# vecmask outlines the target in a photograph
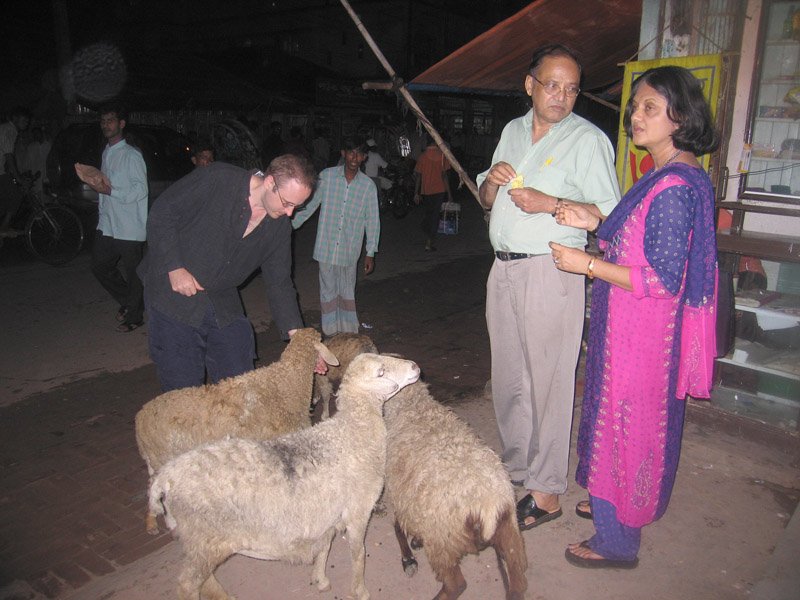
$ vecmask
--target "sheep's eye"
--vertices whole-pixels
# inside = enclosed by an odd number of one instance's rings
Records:
[[[382,367],[380,368],[379,368],[377,373],[377,377],[383,377],[385,373],[385,369]]]

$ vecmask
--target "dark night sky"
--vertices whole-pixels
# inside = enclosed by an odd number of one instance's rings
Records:
[[[0,71],[6,88],[0,98],[0,108],[8,108],[9,97],[25,98],[41,88],[42,80],[55,77],[57,62],[57,39],[53,16],[53,0],[10,0],[3,3],[0,48]],[[122,22],[146,23],[145,30],[157,38],[159,25],[165,12],[163,0],[64,0],[68,15],[69,42],[73,53],[89,44],[104,41],[116,42],[121,46],[134,43],[147,43],[147,40],[130,40],[131,27]],[[427,4],[439,6],[449,5],[448,10],[457,11],[474,19],[480,30],[484,30],[515,12],[528,2],[515,0],[438,0]],[[267,18],[270,10],[292,10],[301,0],[275,0],[269,1],[233,0],[223,5],[227,11],[248,11],[251,5],[259,18]],[[218,2],[210,0],[169,0],[170,3],[184,4],[192,17],[219,13]],[[339,5],[335,0],[307,0],[312,4]],[[352,0],[353,8],[358,12],[360,4],[377,0]],[[117,15],[126,15],[123,20]]]

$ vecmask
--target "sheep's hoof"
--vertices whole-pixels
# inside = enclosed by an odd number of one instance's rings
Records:
[[[146,530],[149,535],[154,535],[154,536],[159,534],[159,530],[156,518],[153,514],[147,514],[145,520]]]
[[[407,577],[412,577],[416,574],[418,566],[417,562],[414,557],[407,559],[402,559],[402,563],[404,572]]]
[[[368,592],[365,587],[361,586],[359,589],[353,592],[353,596],[358,600],[369,600],[370,596]]]
[[[373,514],[377,517],[382,517],[386,516],[388,512],[387,509],[386,504],[382,496],[376,503],[373,508]]]
[[[323,578],[318,581],[312,582],[317,586],[318,591],[322,592],[330,590],[331,588],[330,580],[327,578]]]
[[[410,543],[411,548],[415,550],[418,550],[423,548],[423,541],[422,539],[415,536],[412,536]]]

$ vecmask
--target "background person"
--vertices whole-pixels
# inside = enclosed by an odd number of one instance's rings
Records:
[[[207,166],[215,161],[215,156],[213,147],[209,141],[199,141],[192,146],[192,154],[191,161],[195,167],[203,167]]]
[[[301,156],[310,161],[312,161],[312,155],[303,133],[303,129],[299,126],[294,126],[290,128],[289,139],[284,143],[282,153],[285,154],[292,154]]]
[[[253,329],[243,310],[237,287],[260,266],[266,285],[270,311],[283,339],[287,338],[303,325],[294,284],[291,278],[291,228],[289,217],[311,194],[316,178],[312,164],[301,157],[286,155],[273,159],[265,173],[254,173],[220,161],[194,170],[164,191],[153,205],[148,223],[148,253],[139,270],[144,282],[149,320],[149,348],[163,391],[203,384],[207,375],[211,383],[252,370],[255,353]]]
[[[715,351],[717,257],[714,221],[714,196],[711,182],[695,157],[715,150],[717,139],[699,81],[683,68],[670,66],[648,70],[634,82],[624,116],[624,129],[635,145],[646,148],[656,165],[635,184],[601,226],[597,216],[572,203],[563,204],[557,212],[557,222],[590,230],[596,228],[604,254],[602,260],[575,248],[552,243],[552,259],[560,270],[594,277],[586,370],[586,381],[579,434],[577,482],[588,489],[596,534],[588,540],[567,547],[566,560],[580,567],[631,568],[637,566],[642,527],[662,516],[668,505],[678,465],[686,395],[709,398]]]
[[[24,148],[17,147],[18,157],[18,166],[20,170],[30,172],[34,178],[33,185],[33,190],[41,194],[47,181],[46,161],[51,148],[51,142],[45,130],[40,126],[30,128],[30,138]]]
[[[317,170],[321,171],[329,166],[331,149],[329,141],[322,128],[314,128],[315,136],[312,141],[313,159],[314,165]]]
[[[422,203],[424,211],[421,227],[426,236],[425,251],[436,251],[434,243],[438,228],[442,203],[446,200],[452,203],[452,196],[449,182],[448,171],[452,168],[442,152],[433,140],[428,138],[425,149],[417,160],[414,169],[415,187],[414,202],[418,205]]]
[[[15,147],[19,132],[26,130],[30,122],[31,115],[29,111],[22,107],[16,107],[11,111],[8,121],[0,125],[0,237],[18,234],[10,228],[10,221],[19,208],[23,197],[23,191],[17,183],[21,175],[15,157]]]
[[[127,113],[121,105],[109,104],[100,108],[100,127],[107,144],[102,153],[101,173],[84,165],[75,164],[78,177],[99,193],[98,223],[92,248],[92,272],[100,283],[120,305],[117,315],[118,332],[130,332],[143,325],[144,304],[142,284],[136,272],[143,255],[145,241],[148,204],[148,187],[146,166],[140,151],[126,142],[124,132],[127,122]]]
[[[568,247],[583,248],[586,244],[586,232],[557,224],[553,216],[559,197],[585,203],[593,215],[609,214],[620,196],[610,143],[604,132],[572,112],[580,86],[581,69],[573,52],[562,45],[548,45],[535,50],[523,85],[532,102],[532,110],[507,124],[493,156],[493,167],[478,176],[481,205],[491,209],[490,239],[496,255],[487,283],[486,315],[492,358],[492,394],[503,450],[503,460],[513,481],[529,490],[517,505],[517,518],[523,531],[561,516],[559,497],[566,489],[576,368],[583,329],[585,302],[584,277],[557,270],[552,261],[548,244],[552,239]]]
[[[322,331],[329,336],[342,332],[359,332],[359,324],[355,301],[355,289],[358,261],[366,237],[366,256],[364,260],[364,274],[369,275],[374,269],[374,255],[377,251],[380,234],[380,222],[376,188],[371,179],[361,172],[360,167],[366,158],[366,148],[362,139],[346,138],[343,142],[341,153],[344,160],[343,165],[325,169],[320,175],[319,185],[304,211],[295,215],[291,224],[296,230],[321,206],[313,257],[319,264],[321,319]]]
[[[283,128],[281,121],[272,121],[270,124],[270,131],[263,141],[262,146],[262,164],[269,165],[274,158],[283,154],[284,143],[282,135]]]
[[[366,175],[372,179],[375,184],[377,190],[380,191],[380,184],[379,177],[381,170],[386,168],[389,165],[377,150],[377,144],[374,139],[371,138],[366,140],[367,152],[366,162],[364,164],[364,171]]]

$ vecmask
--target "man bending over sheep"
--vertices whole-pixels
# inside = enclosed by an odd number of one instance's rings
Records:
[[[284,155],[273,159],[265,173],[255,173],[218,161],[202,169],[196,169],[162,193],[151,209],[147,225],[149,250],[138,271],[145,286],[145,304],[149,319],[149,350],[164,391],[203,384],[206,375],[212,383],[252,370],[255,353],[253,329],[243,311],[237,287],[260,266],[267,285],[267,294],[272,316],[285,340],[303,326],[295,287],[291,278],[291,214],[310,197],[317,176],[308,159],[292,155]],[[325,373],[324,364],[318,360],[317,372]]]

